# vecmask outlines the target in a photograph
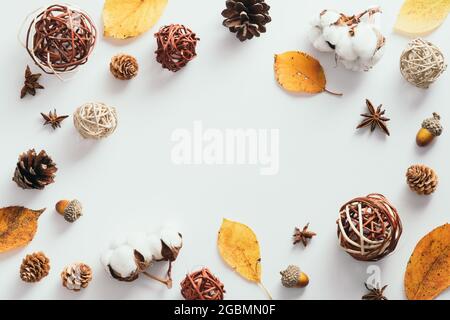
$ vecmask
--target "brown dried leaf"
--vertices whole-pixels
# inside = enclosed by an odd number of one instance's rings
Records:
[[[450,286],[450,224],[447,223],[433,230],[420,240],[416,246],[409,260],[406,271],[404,282],[406,295],[409,300],[429,300],[433,299]]]
[[[19,206],[10,206],[12,207],[0,208],[0,253],[24,246],[31,242],[37,230],[37,221],[39,217],[46,209],[34,210]]]

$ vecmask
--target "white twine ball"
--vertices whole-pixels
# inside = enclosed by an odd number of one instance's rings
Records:
[[[440,49],[430,42],[419,38],[417,38],[408,44],[408,48],[402,53],[400,60],[400,69],[403,76],[410,83],[420,88],[428,88],[445,70],[447,65],[445,63],[443,54]]]
[[[117,115],[114,107],[109,107],[103,103],[91,102],[78,107],[73,116],[75,126],[79,133],[85,138],[97,139],[106,138],[114,132],[117,126]]]

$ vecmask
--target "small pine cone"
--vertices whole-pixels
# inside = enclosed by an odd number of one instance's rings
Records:
[[[79,219],[82,215],[82,204],[76,199],[69,202],[63,213],[64,219],[69,222],[74,222]]]
[[[283,286],[290,288],[297,286],[298,282],[301,272],[299,267],[294,265],[289,265],[286,270],[279,272],[282,276],[281,281]]]
[[[434,170],[424,165],[414,165],[409,167],[406,174],[408,184],[411,190],[421,195],[428,195],[432,193],[436,190],[438,182],[438,177],[434,171]]]
[[[56,165],[51,158],[46,153],[43,149],[38,155],[33,148],[21,154],[16,167],[13,179],[17,184],[20,187],[24,189],[44,189],[45,186],[54,182],[55,174],[57,170]]]
[[[43,252],[38,252],[28,255],[24,258],[20,267],[20,276],[23,281],[32,283],[40,281],[41,279],[45,277],[49,274],[50,266],[50,261]]]
[[[426,129],[432,133],[434,137],[435,136],[439,136],[442,134],[443,128],[440,122],[440,117],[437,113],[433,113],[433,116],[434,117],[425,119],[422,123],[422,128]]]
[[[83,263],[74,263],[64,268],[61,274],[61,277],[63,286],[70,290],[79,291],[83,288],[86,288],[92,279],[92,272],[91,268],[87,265]]]
[[[271,21],[271,17],[269,15],[270,6],[264,2],[266,0],[226,0],[226,9],[222,11],[222,16],[226,19],[222,22],[225,27],[229,28],[230,32],[236,33],[236,37],[241,41],[249,40],[255,37],[259,37],[261,33],[265,33],[266,29],[265,25]]]
[[[138,72],[139,68],[137,60],[133,56],[124,54],[120,54],[112,57],[110,64],[110,70],[114,77],[121,80],[129,80],[136,76]]]

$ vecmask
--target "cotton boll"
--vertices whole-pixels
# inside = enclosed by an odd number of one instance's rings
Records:
[[[309,21],[311,22],[309,22],[311,26],[316,27],[321,27],[321,19],[320,15],[314,15],[312,19]]]
[[[136,272],[137,268],[135,260],[134,250],[131,246],[123,245],[114,250],[110,258],[109,265],[114,271],[124,278],[128,277],[135,272]]]
[[[313,46],[318,50],[324,52],[332,52],[334,51],[332,47],[327,43],[322,35],[320,35],[316,40],[312,42]]]
[[[371,26],[365,23],[360,23],[354,30],[354,36],[352,37],[352,41],[354,50],[357,54],[357,55],[363,59],[371,59],[375,52],[377,45],[377,35]]]
[[[147,236],[147,245],[151,253],[154,260],[163,260],[162,251],[162,245],[160,237],[154,234],[151,234]]]
[[[147,235],[143,232],[135,232],[130,234],[129,234],[127,238],[127,244],[131,247],[135,249],[140,253],[142,254],[146,262],[148,262],[153,261],[151,248],[148,245]]]
[[[308,34],[308,38],[311,43],[312,43],[317,40],[316,39],[322,35],[322,30],[315,26],[312,26],[309,31]]]
[[[348,35],[341,37],[339,41],[336,45],[335,51],[336,53],[341,59],[349,61],[353,61],[357,59],[359,57],[353,49],[352,39],[350,35],[346,34]]]
[[[164,259],[171,261],[173,261],[177,258],[179,251],[182,247],[182,237],[180,233],[173,229],[169,228],[166,228],[162,230],[160,235],[162,243],[162,248],[161,252]]]
[[[181,234],[177,231],[171,228],[164,228],[161,232],[160,236],[162,241],[168,246],[171,247],[178,248],[182,247],[182,238]]]
[[[323,38],[327,41],[333,45],[337,45],[341,39],[341,38],[346,37],[348,37],[348,29],[347,27],[339,26],[331,26],[323,29]]]
[[[100,260],[102,264],[108,272],[108,266],[110,263],[111,257],[114,251],[112,250],[106,250],[102,255]]]
[[[340,14],[332,10],[328,10],[323,14],[322,14],[320,18],[320,22],[322,27],[327,27],[339,20],[340,16]]]

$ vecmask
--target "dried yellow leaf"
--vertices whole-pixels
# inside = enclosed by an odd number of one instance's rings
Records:
[[[105,0],[103,11],[104,33],[105,36],[119,39],[123,39],[131,37],[135,37],[147,31],[154,26],[162,14],[167,4],[167,0]]]
[[[259,244],[255,233],[247,226],[241,223],[225,219],[224,218],[219,232],[218,239],[218,246],[220,254],[227,264],[231,266],[236,272],[246,279],[257,283],[261,282],[261,270],[260,261],[261,261]]]
[[[37,221],[39,217],[44,211],[46,209],[36,210],[32,210],[18,206],[13,206],[0,209],[0,253],[1,253],[27,245],[34,237],[37,230]]]
[[[430,232],[418,242],[409,260],[406,271],[404,281],[406,295],[409,300],[430,300],[434,298],[450,286],[450,224],[445,224]]]
[[[299,93],[299,92],[308,93],[319,93],[325,91],[337,95],[342,95],[331,92],[326,89],[326,78],[322,67],[318,60],[311,56],[303,52],[295,51],[289,51],[282,54],[276,54],[274,64],[275,77],[279,84],[287,91]]]
[[[396,32],[410,36],[419,36],[427,34],[431,32],[440,26],[446,18],[450,10],[450,0],[406,0],[403,4],[399,14],[394,28]]]

